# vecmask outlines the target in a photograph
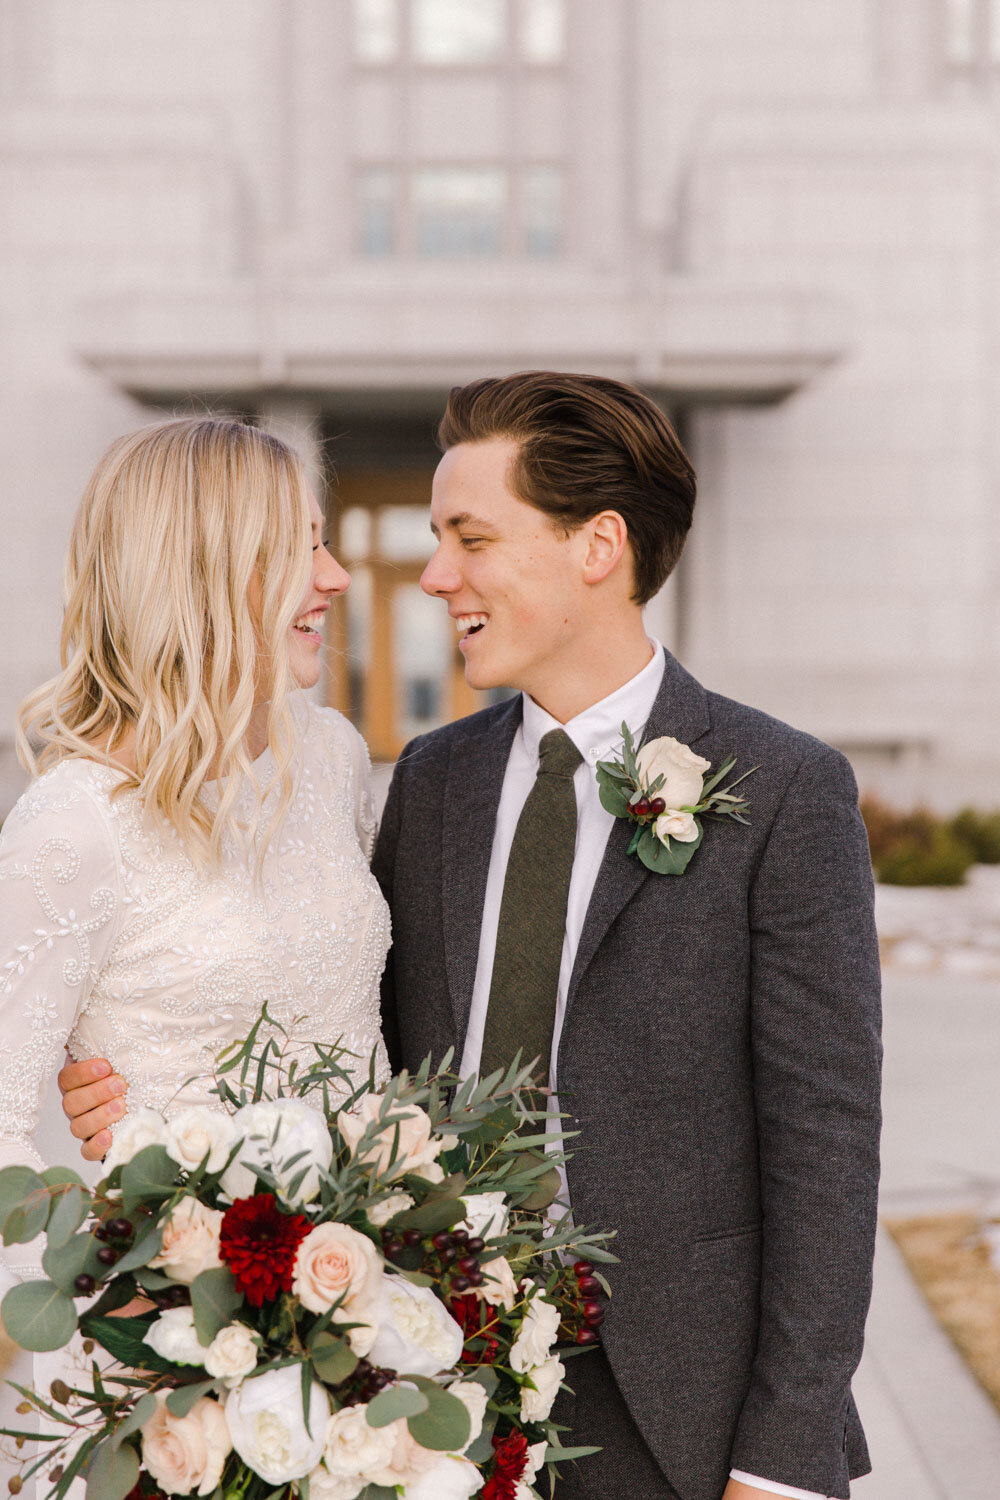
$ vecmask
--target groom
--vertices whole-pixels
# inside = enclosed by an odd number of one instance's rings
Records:
[[[850,1480],[870,1467],[849,1384],[861,1352],[875,1225],[879,1115],[879,974],[867,846],[849,765],[835,750],[760,713],[707,692],[646,634],[641,611],[677,563],[693,513],[695,477],[668,421],[642,393],[610,380],[534,372],[453,390],[439,433],[445,453],[435,476],[431,521],[438,545],[421,581],[454,618],[472,687],[518,687],[519,697],[411,742],[395,768],[373,867],[392,908],[394,942],[384,992],[384,1029],[395,1069],[455,1047],[464,1072],[501,1065],[517,1051],[541,1056],[578,1151],[568,1166],[568,1194],[577,1223],[619,1228],[602,1349],[569,1364],[574,1394],[556,1412],[578,1441],[603,1448],[558,1484],[559,1500],[749,1500],[775,1494],[846,1499]],[[704,839],[683,875],[658,875],[627,852],[633,826],[603,810],[594,765],[619,752],[623,720],[641,741],[670,736],[716,767],[733,754],[752,803],[749,825],[706,819]]]

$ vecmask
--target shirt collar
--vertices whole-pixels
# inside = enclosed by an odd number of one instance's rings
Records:
[[[651,636],[652,658],[639,673],[611,694],[562,725],[526,694],[522,694],[523,704],[522,732],[525,748],[533,759],[537,759],[541,737],[553,728],[563,728],[589,765],[593,765],[621,744],[621,725],[626,722],[638,744],[660,689],[665,669],[663,646]]]

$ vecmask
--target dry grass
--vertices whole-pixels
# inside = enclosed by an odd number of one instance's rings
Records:
[[[978,1220],[972,1214],[952,1214],[906,1219],[890,1219],[885,1223],[942,1327],[948,1333],[977,1379],[1000,1411],[1000,1272],[992,1266],[985,1244],[977,1237]]]

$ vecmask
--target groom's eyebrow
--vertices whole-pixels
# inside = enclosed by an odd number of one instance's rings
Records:
[[[478,529],[494,533],[496,528],[492,523],[483,518],[478,517],[468,512],[462,512],[448,518],[445,522],[445,529],[458,530],[464,527],[472,526]],[[433,535],[438,538],[440,532],[433,520],[430,524]]]

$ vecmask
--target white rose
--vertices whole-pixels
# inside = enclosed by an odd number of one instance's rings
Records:
[[[322,1464],[308,1475],[310,1500],[355,1500],[368,1485],[368,1481],[361,1477],[353,1478],[331,1474]]]
[[[545,1361],[556,1338],[560,1320],[560,1309],[537,1294],[531,1300],[517,1337],[510,1353],[510,1366],[522,1374]]]
[[[203,1366],[207,1349],[201,1345],[195,1328],[193,1312],[189,1305],[163,1311],[146,1332],[142,1340],[163,1358],[179,1364]]]
[[[373,1225],[377,1227],[383,1226],[398,1214],[406,1211],[414,1206],[415,1200],[408,1193],[395,1193],[380,1202],[369,1210],[368,1216]]]
[[[447,1387],[449,1393],[463,1402],[470,1416],[470,1436],[461,1450],[462,1454],[481,1435],[488,1398],[485,1388],[476,1380],[457,1380]]]
[[[520,1481],[515,1492],[514,1500],[533,1500],[532,1492],[529,1487],[537,1476],[544,1464],[547,1443],[543,1441],[529,1446],[527,1453],[527,1464]]]
[[[663,783],[652,795],[663,799],[669,809],[676,809],[697,805],[702,795],[704,775],[711,767],[711,762],[695,754],[689,747],[670,737],[663,737],[648,742],[637,751],[636,760],[642,788],[650,788],[658,777],[663,776]]]
[[[195,1494],[202,1496],[211,1494],[219,1484],[226,1458],[233,1447],[223,1411],[217,1402],[208,1397],[200,1398],[185,1417],[176,1417],[166,1408],[167,1391],[156,1392],[157,1411],[141,1428],[142,1461],[145,1467],[159,1486],[170,1494]]]
[[[323,1451],[330,1404],[324,1388],[316,1381],[310,1386],[309,1431],[304,1420],[301,1369],[298,1364],[268,1371],[245,1381],[227,1397],[225,1409],[233,1446],[246,1464],[270,1484],[283,1484],[305,1476],[318,1465]]]
[[[329,1418],[326,1429],[324,1453],[324,1463],[330,1474],[342,1479],[359,1479],[362,1485],[368,1482],[368,1476],[391,1462],[395,1444],[395,1435],[390,1426],[377,1429],[368,1424],[366,1405],[357,1405],[352,1407],[343,1407]]]
[[[373,1243],[364,1235],[342,1223],[324,1223],[313,1229],[300,1244],[294,1264],[292,1291],[309,1311],[319,1314],[326,1312],[339,1298],[343,1298],[338,1313],[346,1321],[374,1322],[373,1307],[380,1291],[383,1277],[383,1262]]]
[[[165,1145],[168,1155],[188,1171],[196,1169],[206,1157],[208,1171],[214,1173],[222,1168],[238,1137],[234,1121],[229,1115],[211,1110],[205,1106],[195,1105],[181,1110],[168,1121]]]
[[[456,1364],[460,1357],[464,1341],[463,1331],[431,1288],[416,1286],[399,1276],[385,1276],[375,1312],[377,1332],[369,1354],[371,1363],[407,1374],[434,1376]]]
[[[466,1209],[466,1216],[459,1226],[467,1230],[469,1236],[486,1239],[500,1237],[507,1234],[509,1227],[509,1212],[506,1202],[506,1194],[501,1191],[490,1191],[482,1193],[463,1195],[462,1200]]]
[[[477,1296],[490,1305],[502,1307],[508,1311],[513,1308],[518,1299],[518,1289],[511,1266],[504,1256],[499,1256],[491,1260],[481,1262],[481,1268],[484,1278],[482,1285],[474,1289]]]
[[[324,1117],[301,1099],[284,1098],[245,1105],[233,1118],[235,1134],[244,1138],[238,1155],[222,1178],[222,1190],[233,1199],[253,1196],[258,1190],[258,1181],[250,1166],[265,1167],[277,1182],[282,1196],[290,1207],[297,1208],[317,1197],[320,1185],[320,1171],[328,1168],[332,1159],[333,1145]],[[291,1185],[303,1172],[301,1183],[293,1192]]]
[[[360,1159],[375,1168],[379,1175],[395,1178],[433,1164],[444,1144],[440,1138],[434,1137],[429,1116],[418,1105],[396,1104],[387,1107],[384,1096],[368,1092],[360,1099],[351,1112],[342,1111],[338,1114],[337,1123],[344,1140],[353,1154],[357,1154],[361,1138],[370,1127],[378,1124],[383,1108],[388,1116],[360,1153]],[[398,1128],[398,1139],[395,1158],[390,1165]]]
[[[552,1356],[526,1372],[535,1387],[523,1386],[521,1390],[521,1419],[526,1422],[540,1422],[548,1418],[561,1382],[565,1374],[565,1367],[557,1356]]]
[[[654,826],[655,836],[665,845],[671,837],[681,843],[692,843],[697,839],[699,830],[697,822],[692,814],[668,808],[666,812],[656,819]]]
[[[189,1285],[201,1271],[220,1267],[219,1245],[220,1231],[223,1214],[204,1205],[192,1197],[185,1197],[176,1205],[164,1226],[161,1252],[149,1263],[152,1268],[160,1269],[175,1280]]]
[[[404,1500],[467,1500],[482,1488],[485,1482],[485,1476],[477,1466],[464,1458],[449,1455],[440,1458],[433,1468],[406,1484]]]
[[[251,1329],[244,1324],[236,1322],[221,1329],[204,1352],[204,1366],[208,1374],[217,1379],[222,1379],[227,1387],[232,1389],[255,1369],[258,1356],[258,1346]]]
[[[113,1142],[103,1161],[104,1174],[132,1159],[137,1153],[148,1145],[165,1143],[167,1135],[167,1125],[162,1115],[152,1109],[143,1107],[129,1113],[121,1123],[113,1129]]]

